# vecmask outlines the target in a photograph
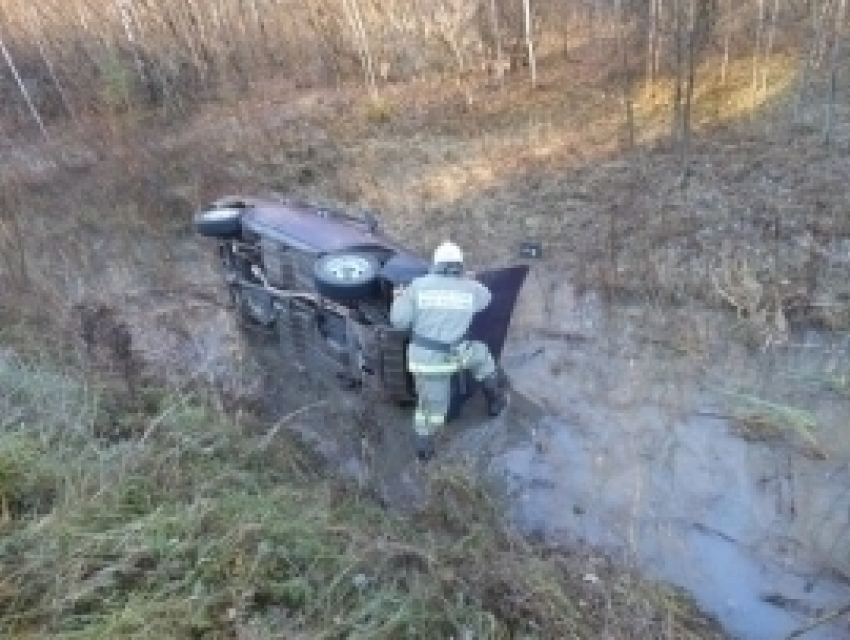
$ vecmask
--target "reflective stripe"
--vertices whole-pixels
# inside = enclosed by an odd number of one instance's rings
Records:
[[[426,290],[417,292],[417,306],[421,309],[431,309],[465,311],[474,311],[474,295],[468,292],[448,290]]]
[[[452,360],[447,362],[430,364],[409,363],[409,371],[414,374],[425,375],[450,375],[457,372],[463,368],[463,363],[459,360]]]
[[[432,428],[443,426],[445,423],[445,415],[430,414],[421,410],[416,410],[414,414],[414,424],[417,431],[426,434],[432,433]]]
[[[417,410],[414,415],[414,419],[417,424],[423,424],[427,423],[433,425],[443,425],[445,422],[445,416],[434,414],[430,414],[421,410]]]

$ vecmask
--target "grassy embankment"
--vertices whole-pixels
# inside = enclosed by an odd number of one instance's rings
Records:
[[[120,389],[100,387],[41,363],[31,364],[6,353],[0,361],[0,405],[3,417],[0,444],[0,632],[5,637],[95,638],[276,637],[448,638],[565,637],[717,637],[716,631],[677,592],[642,581],[589,554],[568,554],[534,548],[509,532],[488,496],[460,470],[443,468],[430,478],[432,498],[415,516],[404,518],[385,511],[330,475],[290,437],[269,440],[264,432],[242,428],[208,408],[200,395],[146,388],[131,402]]]

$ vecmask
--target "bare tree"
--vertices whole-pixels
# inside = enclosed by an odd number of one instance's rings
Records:
[[[723,48],[723,54],[721,68],[721,83],[725,85],[727,81],[727,77],[730,58],[731,39],[734,26],[733,15],[733,7],[736,0],[726,0],[726,22],[724,31]]]
[[[774,0],[772,9],[770,13],[770,20],[768,28],[767,41],[765,47],[765,58],[763,66],[762,79],[762,91],[766,93],[768,86],[769,64],[773,49],[776,36],[777,24],[780,8],[779,0]]]
[[[500,31],[498,10],[496,0],[489,0],[489,13],[492,31],[494,35],[496,60],[495,64],[496,74],[501,86],[504,86],[504,76],[505,70],[503,58],[501,35]]]
[[[764,29],[765,13],[765,0],[757,0],[757,25],[753,49],[752,72],[751,100],[753,111],[757,105],[759,90],[759,66],[761,54]]]
[[[647,60],[647,78],[650,84],[654,84],[656,80],[659,68],[660,44],[660,36],[659,31],[661,16],[662,0],[650,0],[649,9],[648,37]]]
[[[682,143],[682,98],[684,79],[684,53],[685,21],[683,4],[685,0],[672,0],[673,5],[675,69],[674,92],[673,99],[672,136],[677,145]]]
[[[377,99],[377,88],[373,66],[372,57],[368,40],[358,6],[357,0],[342,0],[343,9],[346,15],[351,27],[354,39],[361,57],[362,64],[368,89],[373,99]]]
[[[616,0],[616,9],[618,21],[617,38],[619,54],[622,64],[622,76],[620,86],[626,121],[628,137],[628,149],[634,148],[635,132],[634,113],[632,97],[632,90],[631,71],[629,65],[627,34],[627,19],[622,0]]]
[[[686,184],[689,176],[691,136],[691,123],[697,48],[699,44],[699,35],[701,6],[705,0],[690,0],[689,12],[689,23],[687,43],[687,77],[685,87],[684,106],[682,110],[682,128],[680,144],[682,173],[683,183]]]
[[[846,16],[846,0],[838,0],[838,5],[835,10],[834,27],[834,34],[831,52],[830,65],[830,82],[829,95],[827,103],[826,118],[824,130],[824,140],[827,145],[831,144],[838,81],[839,77],[839,62],[841,58],[841,46],[843,38],[844,27]]]
[[[530,0],[523,0],[525,33],[525,37],[528,54],[532,85],[536,87],[537,83],[536,60],[532,31]]]
[[[468,69],[469,47],[469,30],[477,15],[480,20],[481,16],[478,11],[482,6],[468,3],[463,0],[441,0],[435,7],[432,14],[432,21],[435,28],[434,32],[455,57],[457,68],[462,74]],[[493,37],[499,39],[499,34],[494,32]],[[488,39],[492,35],[488,33]]]
[[[678,144],[683,184],[685,186],[689,175],[693,100],[696,78],[696,70],[699,54],[707,41],[715,15],[716,8],[714,0],[675,0],[676,66],[676,77],[674,101],[674,136]]]
[[[797,95],[794,106],[794,120],[799,122],[802,117],[802,113],[809,81],[809,76],[812,68],[816,63],[817,51],[821,36],[823,19],[818,7],[818,0],[811,0],[810,5],[811,15],[809,43],[809,47],[805,54],[799,77]]]
[[[146,85],[147,81],[144,66],[140,57],[130,13],[128,0],[115,0],[116,4],[116,8],[120,17],[121,24],[125,34],[130,52],[132,57],[141,83]]]
[[[75,125],[79,128],[80,122],[72,103],[57,75],[53,64],[45,49],[43,31],[38,15],[34,8],[30,12],[31,29],[33,32],[33,37],[42,60],[66,110]]]
[[[3,188],[0,192],[0,240],[3,244],[2,257],[12,281],[19,290],[26,290],[31,284],[30,275],[28,266],[27,245],[21,224],[20,178],[15,171],[3,184]]]
[[[30,93],[21,77],[9,51],[6,46],[4,40],[0,36],[0,50],[15,80],[33,118],[36,122],[43,136],[47,140],[51,139],[49,135],[42,119],[31,97]]]

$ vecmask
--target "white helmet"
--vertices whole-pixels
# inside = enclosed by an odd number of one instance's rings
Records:
[[[439,245],[434,252],[433,257],[433,262],[435,265],[440,264],[455,263],[453,264],[463,263],[463,255],[461,249],[455,244],[449,241],[446,241]]]

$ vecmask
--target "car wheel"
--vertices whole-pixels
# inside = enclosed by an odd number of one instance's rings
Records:
[[[213,208],[202,211],[195,215],[194,220],[195,229],[202,235],[210,237],[220,238],[224,239],[238,237],[241,231],[241,222],[242,210],[238,208]]]
[[[346,252],[340,252],[326,255],[318,259],[314,266],[314,278],[316,287],[320,294],[333,300],[348,301],[370,297],[377,292],[377,276],[380,269],[380,264],[376,257],[368,253]]]

